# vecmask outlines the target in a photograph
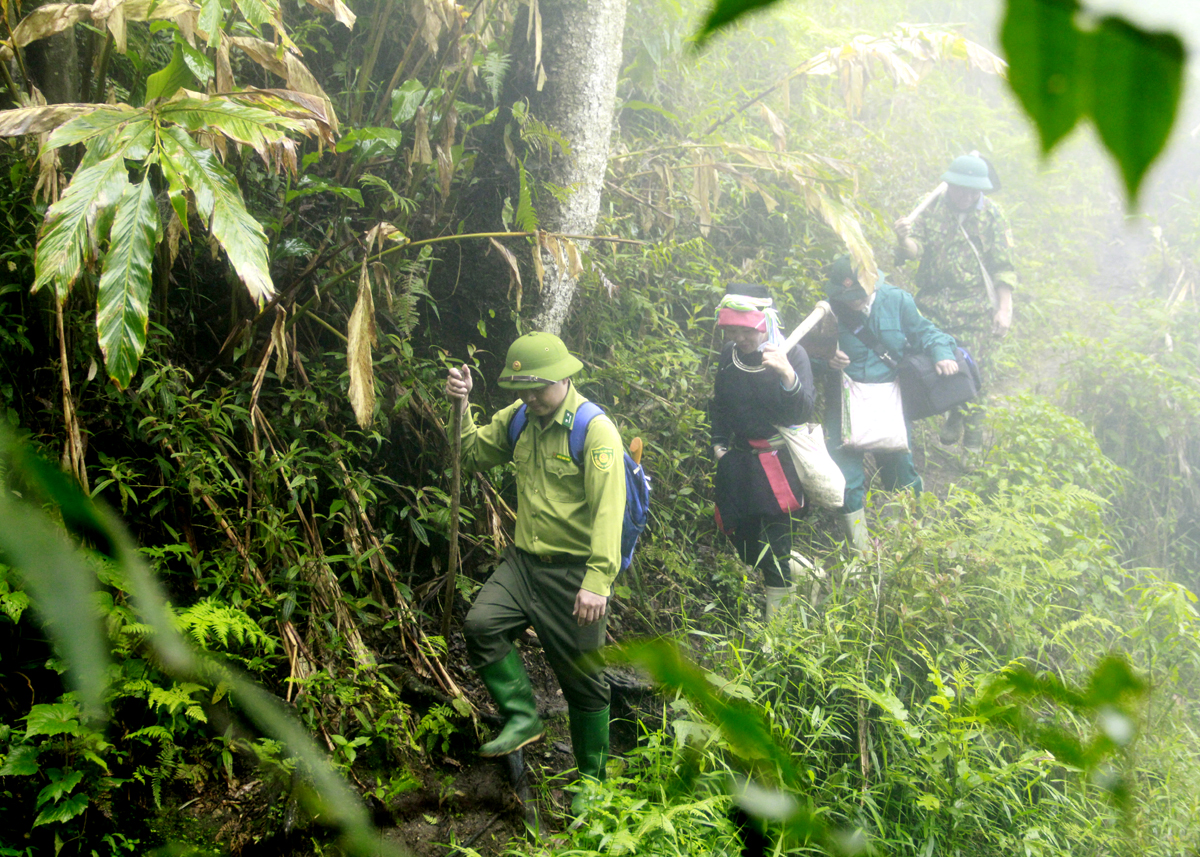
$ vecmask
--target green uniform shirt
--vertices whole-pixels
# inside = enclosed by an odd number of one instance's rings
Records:
[[[993,315],[978,258],[963,234],[964,230],[982,259],[996,287],[1007,286],[1015,291],[1017,280],[1012,260],[1012,240],[1007,221],[999,206],[986,196],[982,196],[980,205],[964,213],[956,212],[942,196],[917,222],[912,235],[920,250],[920,263],[916,277],[916,300],[922,311],[944,330],[977,346],[979,337],[990,331]]]
[[[607,597],[620,569],[621,535],[626,499],[623,445],[618,430],[606,415],[594,417],[587,428],[581,467],[576,465],[569,452],[569,432],[576,412],[585,399],[571,383],[566,396],[547,426],[543,427],[540,418],[531,415],[514,448],[508,444],[508,424],[522,402],[518,401],[496,413],[489,425],[478,427],[469,413],[462,419],[462,464],[466,470],[484,470],[509,461],[515,462],[518,497],[515,543],[522,550],[541,556],[567,554],[586,559],[587,568],[581,588]]]

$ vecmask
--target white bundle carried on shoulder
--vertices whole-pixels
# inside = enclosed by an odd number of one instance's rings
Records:
[[[814,423],[776,427],[790,454],[807,499],[824,508],[837,509],[844,505],[845,477],[840,469],[830,456],[825,441],[822,425]]]

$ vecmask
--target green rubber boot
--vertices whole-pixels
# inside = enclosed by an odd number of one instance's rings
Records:
[[[606,779],[606,764],[609,753],[609,728],[610,706],[598,711],[583,711],[573,707],[569,708],[570,731],[574,753],[581,780],[586,779],[598,782]],[[571,817],[578,818],[586,812],[591,801],[595,799],[587,783],[580,782],[580,790],[576,792],[571,804]]]
[[[770,622],[794,595],[794,586],[789,585],[781,587],[765,586],[764,620]]]
[[[954,407],[950,412],[945,422],[939,432],[939,441],[944,445],[951,446],[958,443],[959,439],[963,432],[963,427],[964,423],[962,411],[958,407]]]
[[[481,747],[478,753],[484,757],[498,757],[510,754],[542,737],[545,731],[538,715],[532,688],[517,650],[513,650],[501,660],[478,670],[479,675],[495,701],[500,712],[505,718],[505,723],[499,735]]]
[[[964,418],[963,447],[964,451],[975,454],[982,452],[983,444],[983,426],[985,413],[983,408],[978,406],[972,406]]]
[[[839,519],[840,528],[845,539],[854,552],[862,554],[867,550],[869,537],[865,517],[865,513],[862,508],[852,512],[842,513]]]

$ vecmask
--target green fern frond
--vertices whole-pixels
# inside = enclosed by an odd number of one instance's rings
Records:
[[[529,176],[522,162],[518,162],[519,191],[518,204],[514,217],[514,224],[518,231],[536,232],[538,228],[538,219],[532,200]]]
[[[239,646],[247,646],[266,654],[274,653],[276,640],[263,631],[253,618],[239,608],[210,599],[205,599],[177,612],[177,626],[200,647],[207,650],[214,650],[214,641],[222,649],[228,649],[231,637]]]
[[[137,730],[131,733],[126,737],[141,739],[152,739],[164,743],[168,743],[173,741],[173,733],[166,728],[160,725],[152,725]]]

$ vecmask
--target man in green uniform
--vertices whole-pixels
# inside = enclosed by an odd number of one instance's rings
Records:
[[[604,643],[607,600],[621,564],[621,536],[626,490],[622,441],[614,424],[604,415],[594,417],[588,425],[580,464],[573,459],[568,441],[578,408],[586,401],[569,380],[583,366],[556,336],[538,331],[518,338],[510,347],[498,385],[517,392],[519,399],[500,411],[486,426],[477,427],[467,402],[473,383],[468,367],[448,372],[446,393],[463,407],[461,461],[467,471],[485,470],[511,460],[515,463],[518,500],[514,546],[505,551],[499,566],[479,592],[467,616],[464,631],[470,663],[483,680],[506,722],[498,736],[479,749],[484,757],[504,756],[542,737],[544,732],[529,679],[512,641],[532,625],[568,701],[572,746],[581,776],[603,780],[609,745],[609,689],[597,652]],[[508,425],[523,404],[528,422],[512,444]],[[587,807],[582,789],[571,804],[576,816]]]
[[[916,278],[915,298],[919,309],[974,356],[987,383],[991,349],[1012,325],[1012,296],[1017,280],[1012,260],[1012,237],[1005,217],[999,206],[982,193],[993,189],[986,161],[972,154],[956,158],[941,179],[948,185],[945,193],[913,224],[907,217],[897,221],[894,228],[898,239],[896,257],[898,265],[909,259],[921,259]],[[939,436],[943,443],[954,444],[962,432],[963,447],[974,452],[982,447],[982,408],[975,404],[964,411],[952,410]]]

